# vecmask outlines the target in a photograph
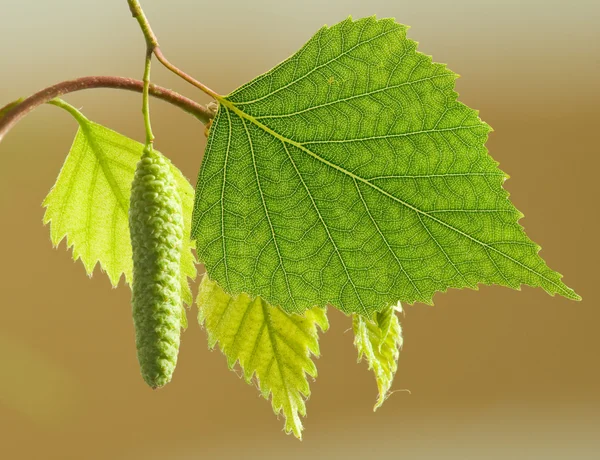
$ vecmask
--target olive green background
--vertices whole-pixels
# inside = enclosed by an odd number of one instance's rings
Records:
[[[377,388],[364,362],[357,366],[349,318],[330,308],[331,329],[321,340],[323,357],[318,360],[319,377],[313,385],[302,443],[284,434],[267,401],[229,370],[220,351],[208,352],[205,333],[195,323],[195,307],[189,313],[190,326],[183,336],[179,364],[171,385],[153,392],[142,381],[136,361],[129,289],[113,289],[98,268],[90,280],[79,262],[74,263],[63,245],[53,250],[40,205],[59,171],[77,127],[69,115],[52,106],[42,107],[19,124],[0,146],[0,243],[0,459],[16,459],[375,458],[384,459],[600,459],[600,318],[598,286],[598,209],[600,70],[600,5],[593,1],[357,0],[251,1],[141,1],[169,59],[224,95],[294,53],[323,23],[333,24],[348,16],[391,16],[412,27],[408,35],[421,43],[419,49],[463,76],[457,84],[461,101],[481,111],[481,117],[495,128],[488,143],[491,154],[512,177],[506,184],[514,202],[526,217],[521,221],[530,236],[543,247],[541,254],[584,299],[581,303],[550,297],[540,290],[487,287],[436,295],[434,308],[420,305],[405,308],[405,341],[393,394],[377,413],[372,412]],[[0,105],[64,79],[97,74],[142,75],[144,41],[123,0],[91,1],[73,0],[33,1],[0,0]],[[151,103],[157,144],[194,183],[205,145],[202,124],[175,108],[156,100]],[[92,119],[139,140],[144,139],[139,95],[108,90],[95,90],[66,97]],[[206,103],[209,99],[155,65],[153,80]]]

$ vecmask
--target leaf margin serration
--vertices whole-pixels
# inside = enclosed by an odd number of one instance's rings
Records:
[[[303,427],[301,417],[306,417],[306,404],[311,394],[308,377],[317,378],[317,370],[314,360],[320,358],[319,329],[323,334],[330,328],[325,308],[317,307],[305,311],[303,315],[288,313],[267,303],[259,297],[251,298],[245,294],[230,296],[213,280],[204,273],[197,296],[198,324],[207,331],[208,346],[212,350],[217,346],[226,359],[230,370],[235,371],[237,364],[242,372],[239,376],[248,384],[255,385],[263,398],[271,402],[272,410],[276,415],[283,414],[285,419],[284,428],[285,432],[301,439]],[[268,336],[268,344],[272,349],[273,356],[264,375],[264,369],[258,369],[257,358],[264,349],[260,342],[264,336]],[[241,334],[255,332],[255,325],[247,324],[253,319],[263,317],[263,322],[254,343],[239,338]],[[292,366],[290,360],[286,361],[274,343],[286,343],[296,359],[303,361]],[[286,398],[281,395],[282,389],[274,387],[269,371],[276,366],[279,370],[279,376],[285,389]],[[288,388],[282,369],[286,369],[297,379],[295,388]],[[237,329],[233,335],[231,327],[225,327],[229,322],[238,320],[236,306],[245,309],[238,324],[229,324]],[[293,326],[294,334],[287,333],[280,323],[283,317]],[[250,357],[246,355],[248,343],[253,345]],[[303,344],[298,336],[303,337]],[[268,333],[263,336],[265,328]]]

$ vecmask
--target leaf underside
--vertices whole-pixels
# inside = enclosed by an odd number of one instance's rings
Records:
[[[478,283],[497,284],[519,289],[522,283],[573,299],[580,299],[538,255],[539,247],[528,238],[518,221],[523,215],[511,204],[502,185],[506,177],[484,148],[491,127],[480,120],[477,112],[457,101],[454,85],[457,75],[416,51],[417,43],[406,38],[406,27],[388,19],[377,20],[373,17],[354,21],[348,19],[332,27],[324,27],[292,57],[223,98],[212,125],[197,186],[192,227],[200,258],[211,277],[230,293],[248,292],[290,312],[301,312],[314,306],[332,305],[348,313],[358,313],[368,316],[400,301],[432,303],[433,293],[451,288],[477,288]]]
[[[354,343],[357,349],[359,363],[363,356],[367,360],[369,367],[374,373],[379,393],[374,410],[378,410],[387,398],[396,372],[399,353],[403,343],[402,330],[396,312],[402,309],[398,306],[393,306],[376,313],[371,321],[359,314],[353,314],[353,329],[355,336]]]
[[[205,275],[202,280],[198,296],[199,323],[206,328],[210,348],[214,348],[217,343],[226,357],[230,368],[239,362],[245,381],[250,384],[254,378],[263,398],[268,399],[270,394],[273,409],[276,414],[282,412],[285,417],[285,431],[301,439],[302,425],[300,417],[306,415],[305,400],[311,395],[306,373],[315,379],[318,372],[310,354],[319,356],[318,334],[317,325],[323,332],[329,328],[325,309],[317,308],[309,309],[301,315],[287,313],[276,307],[272,307],[258,296],[253,300],[245,294],[232,297],[222,290],[218,284]]]
[[[132,278],[132,252],[129,231],[128,215],[131,187],[136,165],[142,153],[143,145],[114,131],[85,119],[82,115],[77,119],[80,125],[72,146],[55,184],[43,203],[46,208],[44,224],[50,223],[51,241],[56,247],[66,236],[68,248],[73,247],[73,260],[81,259],[87,273],[91,276],[98,262],[108,276],[113,286],[117,286],[122,274],[130,285]],[[196,275],[195,258],[192,252],[194,242],[186,238],[181,257],[181,294],[185,303],[191,305],[193,300],[188,278],[194,279]],[[186,233],[190,230],[194,191],[189,182],[175,166],[171,165],[182,201]]]

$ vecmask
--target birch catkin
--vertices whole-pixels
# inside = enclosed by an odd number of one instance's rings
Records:
[[[129,219],[133,258],[132,306],[136,338],[137,355],[143,378],[153,389],[164,386],[171,380],[177,361],[180,339],[181,324],[180,261],[183,238],[183,220],[181,199],[168,162],[163,156],[150,147],[146,147],[136,169],[131,192]]]

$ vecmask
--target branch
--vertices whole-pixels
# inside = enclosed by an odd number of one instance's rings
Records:
[[[158,61],[162,63],[165,67],[189,83],[203,91],[203,92],[217,100],[219,100],[223,97],[206,86],[168,61],[162,52],[159,46],[158,40],[151,27],[144,13],[138,0],[127,0],[129,6],[133,17],[136,19],[139,24],[146,41],[148,50],[152,50],[153,54],[157,57]]]
[[[35,108],[57,97],[73,92],[93,88],[109,88],[127,90],[142,93],[144,82],[130,78],[113,76],[90,76],[62,82],[44,89],[34,94],[11,109],[0,120],[0,142],[9,131],[24,117]],[[171,90],[151,84],[149,90],[150,95],[163,100],[193,115],[205,125],[215,116],[213,112],[198,103]]]

